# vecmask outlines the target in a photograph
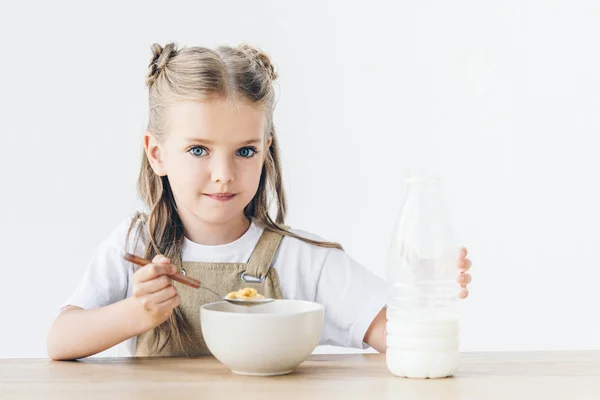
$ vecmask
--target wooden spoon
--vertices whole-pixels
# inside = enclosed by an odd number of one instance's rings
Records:
[[[176,281],[196,289],[202,288],[211,292],[221,299],[234,304],[241,305],[248,305],[246,306],[264,304],[274,300],[270,298],[243,299],[235,298],[233,299],[222,296],[206,286],[202,285],[200,281],[182,274],[178,273],[169,276],[170,278]],[[151,263],[151,261],[126,252],[124,259],[135,264],[143,267],[144,266]]]

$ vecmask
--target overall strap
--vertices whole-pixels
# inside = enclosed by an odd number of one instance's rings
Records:
[[[260,281],[264,280],[270,268],[277,250],[281,241],[283,236],[282,234],[265,229],[262,234],[251,256],[246,269],[245,274],[248,282],[255,282],[258,281],[251,278],[256,278]]]

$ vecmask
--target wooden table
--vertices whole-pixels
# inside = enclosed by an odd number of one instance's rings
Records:
[[[460,368],[454,378],[435,380],[415,380],[393,377],[386,369],[384,356],[379,354],[313,355],[290,375],[269,378],[237,376],[213,358],[160,358],[156,359],[126,358],[92,358],[75,362],[53,362],[46,359],[0,359],[0,398],[22,399],[33,398],[45,398],[89,400],[97,398],[110,399],[201,399],[344,399],[478,399],[569,399],[600,399],[600,351],[583,352],[497,353],[468,353],[462,355]]]

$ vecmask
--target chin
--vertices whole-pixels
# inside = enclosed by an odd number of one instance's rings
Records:
[[[224,224],[229,222],[243,215],[243,208],[237,207],[208,207],[207,208],[205,204],[202,208],[202,206],[198,208],[196,214],[203,222],[210,224]]]

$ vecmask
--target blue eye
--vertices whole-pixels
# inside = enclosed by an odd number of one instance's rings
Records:
[[[240,156],[244,158],[249,158],[253,156],[257,153],[256,149],[249,147],[246,147],[239,149],[237,153]]]
[[[200,157],[206,155],[206,149],[202,147],[194,147],[189,150],[189,151],[192,155],[196,157]]]

